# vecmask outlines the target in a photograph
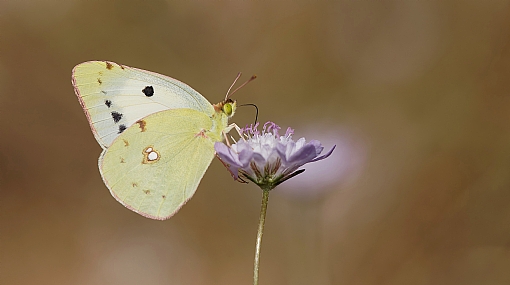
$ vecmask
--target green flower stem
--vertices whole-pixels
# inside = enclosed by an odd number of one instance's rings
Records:
[[[262,197],[261,208],[257,237],[256,243],[256,247],[254,265],[254,270],[253,283],[254,285],[258,285],[259,266],[260,258],[260,254],[261,242],[264,228],[266,212],[267,208],[268,200],[270,189],[263,189],[263,193]]]

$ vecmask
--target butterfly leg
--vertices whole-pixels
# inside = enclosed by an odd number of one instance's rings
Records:
[[[225,131],[222,132],[225,139],[225,141],[228,147],[230,148],[231,146],[230,142]]]
[[[230,147],[231,145],[228,139],[227,134],[228,133],[233,129],[235,129],[239,135],[241,139],[245,140],[244,139],[241,129],[237,124],[233,123],[229,125],[223,130],[223,134],[225,138],[226,142],[226,144]],[[236,142],[236,140],[231,136],[232,141]]]
[[[240,128],[234,123],[233,123],[229,125],[222,131],[225,133],[229,133],[232,129],[236,129],[240,135]]]

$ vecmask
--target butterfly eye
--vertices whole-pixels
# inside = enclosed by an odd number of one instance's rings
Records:
[[[233,112],[233,107],[231,103],[225,103],[223,107],[223,111],[227,116],[231,116]]]

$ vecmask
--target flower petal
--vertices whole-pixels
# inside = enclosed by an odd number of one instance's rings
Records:
[[[312,140],[308,143],[314,145],[316,149],[316,154],[317,156],[322,152],[324,148],[320,141],[316,140]]]
[[[265,168],[263,167],[267,164],[267,160],[264,156],[259,153],[254,152],[252,159],[255,163],[257,167],[260,170]]]
[[[295,147],[295,143],[291,140],[287,142],[280,142],[276,144],[276,150],[281,158],[283,165],[287,165],[289,163],[289,159],[291,156]]]
[[[238,159],[241,167],[243,168],[248,166],[253,156],[253,150],[251,146],[247,143],[246,143],[242,141],[237,143],[237,147]]]
[[[321,156],[315,158],[310,162],[315,162],[326,158],[330,156],[336,147],[336,145],[334,145],[327,153]]]
[[[241,167],[242,165],[239,161],[238,155],[231,148],[220,142],[216,142],[215,145],[215,149],[217,154],[225,163],[237,165],[237,166]]]
[[[239,161],[238,155],[229,147],[224,144],[220,142],[216,142],[215,145],[215,149],[218,156],[224,163],[228,165],[229,169],[229,170],[234,177],[235,180],[239,179],[238,178],[238,169],[242,167],[242,165]]]
[[[316,156],[316,149],[314,145],[310,144],[307,144],[293,154],[292,155],[288,160],[288,162],[293,165],[290,167],[296,167],[296,169],[301,166],[313,160]]]

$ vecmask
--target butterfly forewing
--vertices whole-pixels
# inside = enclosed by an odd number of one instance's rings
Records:
[[[96,139],[103,148],[110,146],[114,139],[137,121],[151,114],[164,110],[182,108],[193,109],[210,116],[214,113],[214,108],[203,96],[187,85],[175,79],[155,73],[121,65],[112,62],[98,61],[91,61],[77,65],[73,70],[73,83],[75,91],[86,114]]]
[[[214,140],[207,136],[207,132],[212,126],[211,118],[203,113],[192,109],[175,109],[160,112],[147,116],[127,129],[115,139],[109,148],[103,151],[99,161],[99,165],[102,177],[112,194],[117,200],[130,209],[144,216],[155,219],[166,219],[170,217],[191,198],[206,170],[214,156]]]

